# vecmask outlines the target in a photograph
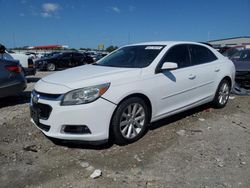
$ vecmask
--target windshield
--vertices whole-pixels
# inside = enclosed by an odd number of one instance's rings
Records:
[[[119,49],[117,51],[102,59],[95,65],[108,66],[114,67],[135,68],[142,68],[147,66],[152,63],[152,62],[157,56],[165,46],[147,45],[141,45],[137,46],[130,46]]]

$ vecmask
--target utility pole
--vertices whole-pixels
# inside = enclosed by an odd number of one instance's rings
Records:
[[[15,48],[16,47],[15,34],[14,32],[12,38],[13,36],[13,48]]]
[[[207,41],[210,41],[210,31],[208,31]]]
[[[130,44],[130,32],[128,32],[128,44]]]

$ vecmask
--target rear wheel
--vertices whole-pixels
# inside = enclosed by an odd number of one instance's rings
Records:
[[[56,69],[56,67],[54,63],[48,63],[47,66],[47,70],[50,71],[55,71]]]
[[[147,125],[149,122],[149,115],[148,108],[144,101],[141,98],[135,97],[126,100],[121,103],[118,107],[113,117],[111,125],[113,136],[116,144],[121,145],[129,144],[130,143],[134,142],[142,137],[145,133],[147,129]]]
[[[215,107],[217,108],[221,108],[225,107],[228,101],[231,89],[230,82],[228,80],[224,79],[220,82],[220,83],[216,92],[215,98],[214,98],[213,102]]]

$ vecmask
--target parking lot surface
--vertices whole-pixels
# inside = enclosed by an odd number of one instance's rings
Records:
[[[21,96],[1,99],[0,105],[0,187],[186,187],[199,188],[249,187],[250,183],[250,97],[236,96],[231,97],[227,106],[223,109],[218,110],[206,105],[165,119],[152,124],[147,134],[140,140],[133,144],[122,146],[107,144],[100,146],[94,146],[76,143],[64,143],[56,144],[44,136],[30,121],[29,109],[30,91],[34,88],[34,84],[42,77],[52,73],[38,72],[36,76],[28,78],[28,87]],[[96,169],[100,169],[103,174],[94,180],[90,176]]]

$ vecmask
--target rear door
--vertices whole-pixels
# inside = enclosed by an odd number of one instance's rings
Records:
[[[218,76],[217,76],[220,72],[220,63],[218,59],[213,53],[211,50],[204,46],[192,44],[188,45],[191,57],[192,70],[196,73],[195,74],[197,82],[195,86],[196,88],[197,95],[195,96],[195,100],[203,100],[207,98],[211,97],[215,94],[218,84],[216,81]]]

